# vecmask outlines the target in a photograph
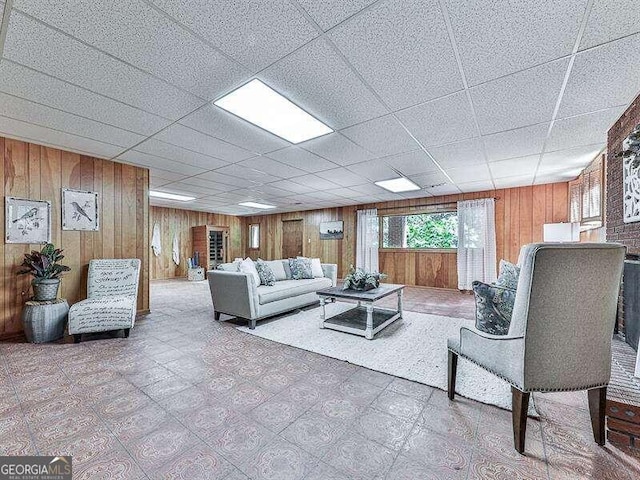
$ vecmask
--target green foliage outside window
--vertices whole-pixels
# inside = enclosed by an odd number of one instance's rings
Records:
[[[458,225],[457,212],[446,212],[442,213],[431,213],[383,217],[382,248],[436,249],[457,247],[457,233]]]

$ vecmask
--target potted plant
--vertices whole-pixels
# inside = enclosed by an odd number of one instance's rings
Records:
[[[47,301],[56,300],[60,282],[60,277],[63,272],[70,271],[70,267],[57,263],[64,258],[61,249],[56,249],[53,244],[46,244],[40,252],[36,251],[26,254],[18,274],[30,274],[34,277],[32,284],[34,295],[34,300],[39,301]]]
[[[385,274],[376,272],[370,273],[359,268],[355,268],[351,265],[348,274],[344,277],[343,289],[345,290],[352,289],[350,290],[366,291],[378,288],[381,279],[386,278]]]

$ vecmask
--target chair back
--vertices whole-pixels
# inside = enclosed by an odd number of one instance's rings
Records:
[[[509,335],[525,337],[524,368],[524,388],[531,390],[572,390],[606,385],[610,379],[611,361],[611,343],[625,252],[625,248],[620,244],[594,243],[577,244],[539,243],[524,246],[521,256],[521,270]]]
[[[88,285],[87,292],[89,298],[96,297],[123,296],[124,295],[137,296],[141,261],[138,259],[96,259],[90,261],[88,275]]]

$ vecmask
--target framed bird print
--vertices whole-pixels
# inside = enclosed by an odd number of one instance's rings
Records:
[[[62,230],[99,231],[98,195],[96,192],[82,191],[62,188]]]
[[[5,197],[5,243],[36,244],[43,243],[50,243],[51,239],[51,202],[47,201],[34,200],[11,197]]]

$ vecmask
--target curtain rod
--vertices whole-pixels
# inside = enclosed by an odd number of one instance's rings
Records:
[[[391,207],[379,208],[378,211],[393,210],[411,208],[432,207],[437,206],[450,205],[457,204],[457,202],[462,200],[452,200],[454,201],[446,202],[435,203],[425,204],[411,205]],[[491,198],[495,200],[500,200],[500,197],[482,197],[484,198],[472,199],[468,200],[480,200],[484,199]]]

